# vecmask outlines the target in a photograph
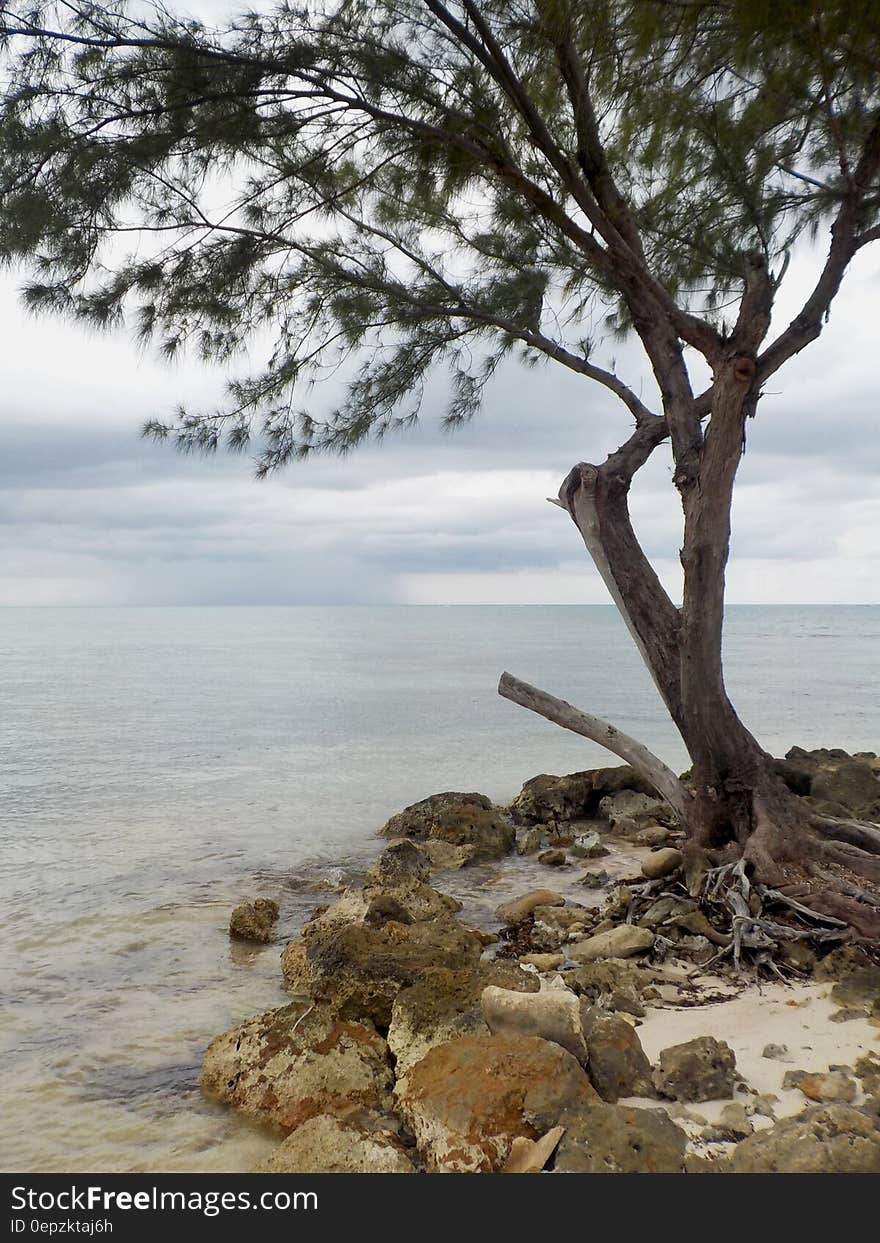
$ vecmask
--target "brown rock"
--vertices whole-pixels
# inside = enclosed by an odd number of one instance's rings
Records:
[[[398,1082],[394,1094],[398,1111],[414,1135],[420,1152],[431,1171],[487,1172],[500,1170],[508,1156],[514,1139],[519,1135],[536,1141],[554,1126],[567,1109],[577,1111],[596,1097],[588,1078],[574,1057],[558,1045],[532,1036],[506,1034],[497,1036],[470,1035],[435,1047]]]
[[[526,918],[539,906],[552,907],[563,906],[565,901],[564,897],[555,891],[547,889],[534,889],[517,898],[506,902],[497,907],[495,915],[498,920],[506,924],[515,924]]]
[[[233,1106],[248,1117],[275,1124],[288,1132],[317,1114],[346,1112],[353,1107],[380,1108],[387,1105],[393,1078],[387,1044],[370,1025],[343,1021],[329,1009],[299,1002],[258,1016],[214,1039],[206,1051],[199,1082],[206,1095]]]
[[[557,1172],[578,1173],[679,1173],[683,1170],[687,1137],[662,1109],[643,1109],[597,1102],[563,1115],[559,1123],[566,1128],[556,1154],[554,1168]]]
[[[652,852],[643,862],[641,868],[642,874],[649,879],[658,879],[669,875],[677,870],[683,864],[683,857],[681,851],[671,847],[666,847]]]
[[[342,1018],[369,1019],[384,1031],[390,1023],[393,1002],[401,989],[416,982],[427,969],[447,967],[453,970],[476,967],[482,952],[480,940],[450,916],[407,926],[392,921],[375,928],[360,924],[318,929],[301,942],[291,942],[282,954],[282,971],[289,991],[331,1002]]]
[[[654,1085],[661,1094],[680,1101],[691,1102],[723,1099],[732,1095],[735,1087],[735,1056],[733,1050],[724,1042],[705,1036],[662,1050],[659,1056],[659,1064],[654,1073]]]
[[[826,1074],[815,1074],[802,1077],[797,1084],[798,1089],[810,1100],[817,1102],[829,1102],[850,1104],[856,1099],[857,1087],[855,1080],[848,1075],[838,1072]]]
[[[564,776],[540,775],[527,782],[511,805],[511,811],[518,821],[528,824],[592,818],[601,799],[605,796],[627,790],[653,795],[653,790],[629,765],[609,768],[585,771]]]
[[[539,854],[537,858],[538,862],[545,866],[552,867],[559,867],[564,866],[567,862],[567,856],[565,850],[559,849],[549,849]]]
[[[444,792],[430,797],[410,806],[389,819],[381,831],[382,836],[417,840],[438,839],[453,846],[472,848],[471,861],[499,858],[513,849],[515,837],[513,828],[506,817],[486,796],[475,793]]]
[[[643,1050],[637,1033],[627,1021],[614,1015],[585,1009],[583,1023],[588,1049],[587,1066],[591,1081],[599,1094],[606,1102],[615,1103],[622,1097],[637,1096],[654,1096],[651,1065]]]
[[[252,902],[243,900],[233,911],[230,918],[229,935],[235,938],[266,944],[272,940],[274,926],[279,917],[279,909],[277,903],[270,899],[259,898]]]

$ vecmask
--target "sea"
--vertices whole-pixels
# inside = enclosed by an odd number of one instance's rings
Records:
[[[281,939],[295,935],[310,910],[368,865],[380,847],[375,833],[393,812],[438,790],[480,791],[505,803],[537,772],[563,773],[616,762],[609,754],[497,696],[497,680],[505,670],[614,723],[681,770],[688,758],[613,607],[0,608],[0,1101],[0,1171],[247,1171],[273,1142],[226,1109],[203,1100],[196,1084],[201,1056],[213,1035],[283,1001],[277,945],[256,948],[228,940],[230,908],[244,896],[274,896],[282,907]],[[724,638],[728,688],[742,716],[767,749],[782,755],[793,745],[880,751],[880,606],[738,607],[729,607]]]

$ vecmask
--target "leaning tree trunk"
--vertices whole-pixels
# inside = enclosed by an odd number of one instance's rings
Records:
[[[695,870],[744,859],[755,880],[808,898],[812,908],[843,918],[863,936],[880,937],[880,827],[855,822],[842,824],[819,816],[787,787],[773,758],[766,753],[738,717],[725,688],[722,659],[722,633],[733,485],[744,445],[746,420],[755,410],[757,395],[753,360],[738,355],[716,373],[710,427],[701,446],[698,465],[680,485],[684,511],[682,608],[674,606],[638,543],[629,517],[628,494],[633,476],[663,437],[662,420],[644,420],[627,443],[601,466],[579,464],[561,485],[558,503],[569,512],[634,639],[693,762],[687,786],[679,784],[663,763],[611,726],[505,674],[500,693],[566,727],[594,739],[635,765],[674,809],[687,834],[687,852]]]

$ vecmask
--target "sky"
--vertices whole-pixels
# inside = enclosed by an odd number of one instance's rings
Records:
[[[0,391],[0,605],[379,604],[607,604],[607,594],[569,517],[547,501],[576,461],[599,461],[628,434],[629,415],[610,393],[551,364],[529,371],[514,363],[498,373],[477,419],[451,436],[440,431],[441,385],[429,389],[419,427],[341,459],[313,458],[257,483],[248,457],[187,458],[138,438],[144,419],[171,415],[179,402],[205,407],[221,395],[228,372],[189,360],[169,365],[136,348],[122,332],[103,337],[61,320],[30,317],[17,299],[23,273],[0,278],[0,324],[3,343]],[[853,264],[821,338],[773,378],[750,431],[736,490],[727,598],[734,603],[880,603],[880,426],[878,422],[880,242]],[[680,507],[666,452],[660,450],[636,480],[632,501],[635,527],[671,593],[679,594]],[[777,319],[783,326],[809,287],[822,255],[803,250],[791,265]],[[634,347],[616,348],[622,377],[652,400],[653,385]]]

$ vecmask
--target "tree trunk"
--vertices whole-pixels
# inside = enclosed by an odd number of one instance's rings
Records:
[[[688,836],[687,851],[714,866],[744,858],[755,880],[808,896],[812,907],[845,918],[861,935],[879,937],[880,933],[880,832],[868,825],[838,825],[821,817],[788,789],[771,758],[740,720],[725,690],[722,660],[722,634],[733,486],[744,448],[746,419],[755,412],[757,399],[754,359],[737,355],[716,370],[711,423],[701,448],[698,467],[677,477],[684,513],[682,608],[674,606],[638,544],[630,519],[627,499],[632,477],[662,438],[658,426],[646,422],[601,466],[579,464],[560,488],[559,503],[568,510],[629,629],[692,758],[691,793],[679,815]],[[869,889],[844,878],[841,871],[869,881]]]

